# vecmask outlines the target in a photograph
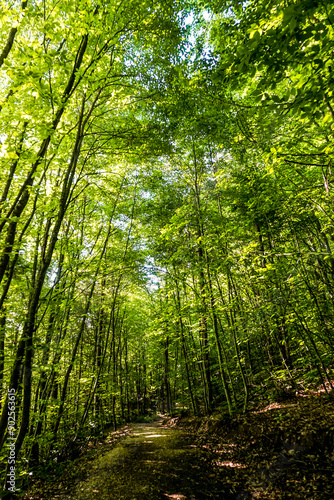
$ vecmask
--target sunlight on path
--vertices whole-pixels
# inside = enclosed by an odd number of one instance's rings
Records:
[[[214,498],[227,498],[222,490],[213,492],[210,470],[209,472],[205,452],[193,445],[186,434],[181,431],[164,428],[158,422],[149,424],[132,424],[133,435],[123,440],[112,450],[101,456],[91,463],[88,473],[88,479],[76,483],[73,487],[71,493],[66,495],[66,499],[90,500],[99,498],[109,500],[160,500],[177,499],[198,500]]]

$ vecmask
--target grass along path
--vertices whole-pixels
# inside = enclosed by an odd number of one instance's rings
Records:
[[[113,449],[102,450],[98,458],[85,464],[84,475],[82,465],[78,468],[78,476],[74,477],[72,486],[67,485],[64,491],[64,482],[59,481],[43,492],[42,488],[34,495],[30,493],[26,498],[33,499],[89,500],[98,498],[108,500],[151,500],[186,499],[191,500],[214,499],[230,499],[238,497],[229,494],[223,483],[216,479],[216,470],[212,464],[210,451],[194,443],[194,437],[181,430],[172,429],[162,426],[161,422],[131,424],[131,434],[117,443]]]
[[[134,424],[110,435],[105,441],[96,444],[90,449],[95,458],[88,454],[77,460],[71,469],[53,481],[45,483],[36,483],[34,493],[30,492],[25,498],[37,500],[68,499],[156,500],[177,499],[199,500],[206,499],[235,500],[334,500],[334,400],[325,396],[296,398],[284,403],[273,403],[235,417],[230,421],[216,417],[194,417],[168,418],[165,426],[160,422],[140,424]],[[116,443],[112,440],[117,436],[126,436]]]

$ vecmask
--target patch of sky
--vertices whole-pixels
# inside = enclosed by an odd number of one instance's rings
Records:
[[[113,219],[113,225],[119,229],[120,229],[123,231],[125,231],[128,227],[129,223],[131,222],[129,218],[124,215],[119,215],[117,218]]]
[[[181,59],[187,59],[193,61],[198,58],[198,54],[195,49],[198,38],[203,36],[207,28],[204,26],[203,21],[210,23],[212,19],[212,13],[207,10],[202,10],[200,14],[200,18],[196,18],[194,12],[190,12],[183,20],[182,26],[189,29],[187,40],[187,46]],[[205,59],[212,57],[212,47],[205,41],[202,51],[201,57]]]
[[[147,256],[144,263],[143,270],[147,278],[147,287],[150,292],[154,292],[154,291],[158,290],[161,284],[161,277],[164,273],[164,269],[157,265],[153,257]]]

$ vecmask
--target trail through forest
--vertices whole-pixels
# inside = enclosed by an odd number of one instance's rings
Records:
[[[44,488],[38,499],[67,498],[185,498],[334,500],[334,116],[334,0],[143,0],[0,0],[0,498],[24,495],[31,486]],[[157,424],[136,425],[163,414],[178,428],[169,430]],[[206,425],[218,438],[205,437]]]
[[[195,500],[210,499],[233,500],[277,500],[288,499],[333,500],[333,459],[334,406],[332,399],[324,397],[299,398],[283,403],[274,403],[245,415],[238,415],[230,421],[217,416],[205,417],[183,416],[147,423],[133,423],[90,443],[83,455],[68,466],[53,479],[49,473],[47,482],[34,479],[25,499],[33,500],[74,499],[87,500],[98,498],[118,500],[139,500],[182,499]]]
[[[87,478],[83,481],[79,481],[68,498],[87,500],[96,498],[97,494],[102,498],[109,499],[124,499],[153,500],[173,498],[183,499],[218,498],[222,491],[211,492],[210,472],[207,461],[206,452],[192,444],[190,437],[181,431],[164,428],[159,422],[148,424],[134,424],[132,428],[132,434],[120,443],[111,451],[103,455],[93,462]]]
[[[214,498],[221,499],[244,498],[242,495],[230,495],[222,482],[217,479],[217,474],[210,459],[211,455],[209,449],[194,444],[194,437],[184,431],[164,427],[161,421],[150,423],[137,423],[131,425],[131,433],[110,450],[103,449],[98,458],[78,468],[79,473],[74,479],[72,486],[60,480],[57,485],[58,491],[46,490],[28,498],[53,498],[68,500],[73,499],[88,500],[98,498],[118,500],[153,500],[182,499],[197,500]]]

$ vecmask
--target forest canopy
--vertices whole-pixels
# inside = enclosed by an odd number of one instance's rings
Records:
[[[334,8],[331,1],[280,1],[110,0],[0,1],[0,380],[1,396],[0,439],[5,473],[8,438],[13,437],[20,479],[70,458],[93,435],[149,412],[234,413],[247,410],[255,404],[320,386],[329,393],[333,374],[334,323],[333,194],[333,86]],[[15,425],[8,421],[8,391],[15,393]]]

